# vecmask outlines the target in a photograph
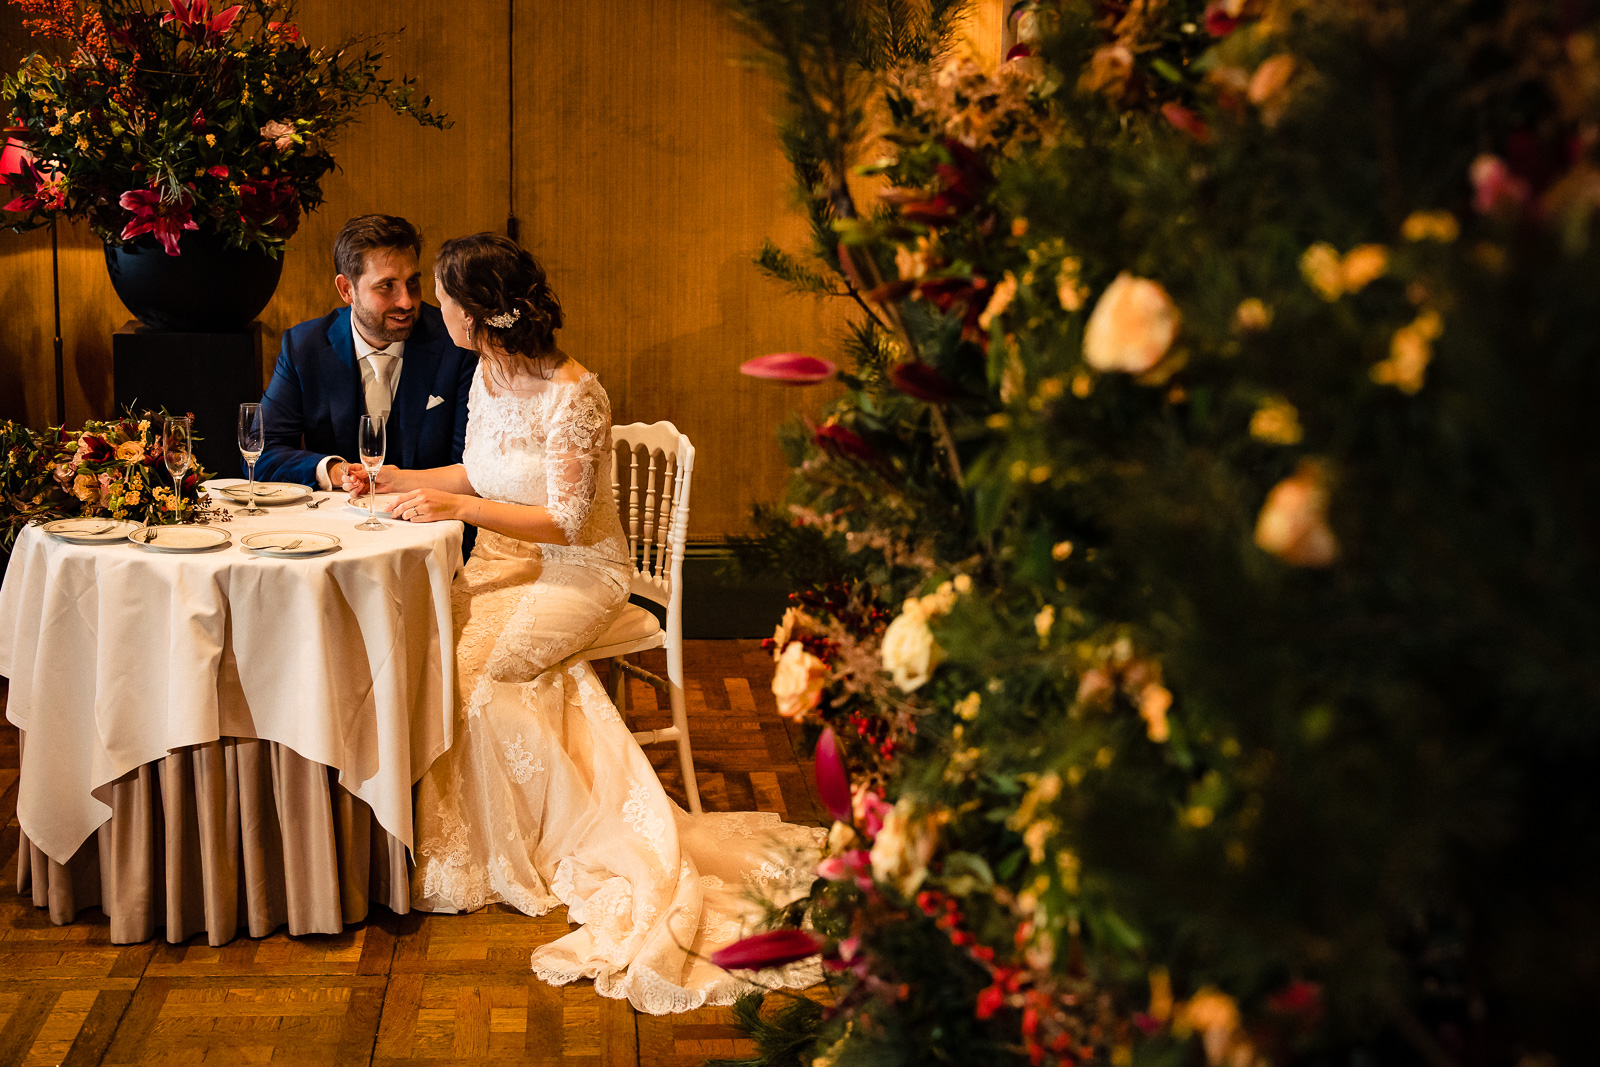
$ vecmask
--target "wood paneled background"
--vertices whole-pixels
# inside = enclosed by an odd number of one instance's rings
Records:
[[[757,272],[750,259],[764,237],[802,248],[805,234],[770,117],[776,92],[763,75],[738,62],[747,48],[716,0],[432,0],[318,0],[300,6],[299,23],[308,40],[323,47],[359,34],[402,32],[388,44],[393,71],[414,74],[456,125],[442,133],[374,108],[333,148],[340,167],[323,185],[327,203],[305,221],[291,243],[280,288],[264,314],[269,374],[282,330],[337,306],[330,262],[331,239],[347,217],[368,212],[403,214],[423,229],[425,263],[442,238],[482,230],[504,230],[514,208],[523,244],[543,260],[567,311],[563,348],[599,375],[612,397],[615,421],[671,419],[695,441],[698,453],[690,532],[698,540],[743,530],[752,503],[777,497],[787,474],[772,432],[791,411],[815,412],[828,394],[752,381],[736,373],[742,360],[772,351],[827,352],[842,329],[847,308],[789,294]],[[55,411],[49,237],[43,230],[21,235],[0,231],[0,415],[42,427]],[[110,335],[130,317],[108,285],[100,243],[81,225],[61,227],[61,288],[68,424],[109,414],[112,398]],[[993,63],[1000,47],[1003,0],[980,0],[968,24],[974,51]],[[0,5],[0,65],[10,70],[31,47],[14,6]]]

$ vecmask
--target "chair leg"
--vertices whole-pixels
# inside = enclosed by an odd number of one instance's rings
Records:
[[[621,657],[611,657],[609,664],[610,678],[612,685],[612,700],[619,713],[626,717],[628,698],[628,687],[627,675],[619,665]]]
[[[677,743],[685,790],[690,812],[697,815],[703,812],[690,744],[684,691],[681,682],[672,682],[670,686],[670,699],[673,715],[673,722],[679,733]]]

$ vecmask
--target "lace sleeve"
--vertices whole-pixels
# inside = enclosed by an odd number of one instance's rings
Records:
[[[608,396],[595,378],[589,377],[575,385],[569,396],[561,399],[552,415],[546,442],[547,505],[553,518],[565,534],[569,545],[578,545],[595,499],[596,483],[602,460],[609,456],[611,420]]]

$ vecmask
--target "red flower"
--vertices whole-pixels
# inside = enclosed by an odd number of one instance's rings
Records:
[[[989,1019],[1003,1006],[1005,997],[1004,991],[1000,985],[995,984],[987,987],[978,994],[975,1006],[975,1017],[983,1021]]]
[[[1029,45],[1024,43],[1020,43],[1013,46],[1006,54],[1005,61],[1010,61],[1014,59],[1025,58],[1031,57],[1034,53],[1033,48]]]
[[[1224,37],[1232,33],[1242,22],[1243,18],[1227,15],[1225,0],[1212,0],[1205,10],[1204,22],[1207,33],[1214,37]]]
[[[1208,125],[1193,111],[1175,102],[1168,102],[1162,106],[1161,113],[1174,127],[1190,136],[1199,143],[1204,144],[1209,142],[1210,136]]]
[[[1322,988],[1316,983],[1297,979],[1283,989],[1269,996],[1269,1003],[1273,1011],[1290,1015],[1300,1016],[1305,1023],[1312,1025],[1319,1019],[1322,1011]]]
[[[43,166],[24,148],[16,141],[7,141],[5,164],[0,167],[0,175],[13,189],[21,194],[4,205],[0,210],[11,212],[29,212],[37,209],[58,210],[65,206],[64,175],[56,169]]]
[[[819,428],[814,435],[814,441],[817,446],[829,454],[838,458],[869,462],[875,458],[876,454],[863,438],[851,430],[837,424],[829,423]]]
[[[236,5],[225,10],[214,17],[210,16],[209,6],[210,0],[168,0],[173,11],[160,19],[163,25],[176,21],[187,35],[197,40],[205,40],[214,35],[219,36],[229,32],[242,10],[242,5]]]
[[[99,463],[108,461],[114,457],[116,449],[102,436],[98,435],[84,434],[80,440],[80,451],[85,461]]]
[[[782,930],[763,933],[744,938],[712,954],[711,959],[714,964],[725,969],[759,969],[777,966],[815,955],[821,951],[824,942],[813,934],[800,930]]]
[[[945,403],[961,398],[963,391],[926,363],[909,361],[891,368],[890,377],[895,387],[905,394],[928,403]]]
[[[226,166],[220,165],[209,167],[206,173],[213,178],[222,179],[226,179],[229,175],[229,170]]]
[[[294,43],[299,42],[301,38],[296,24],[289,22],[267,22],[267,29],[271,32],[278,34],[283,40]]]
[[[241,207],[239,213],[240,220],[248,226],[265,233],[288,237],[299,227],[299,203],[292,183],[287,178],[268,181],[243,182],[240,186]]]
[[[849,823],[852,817],[852,808],[849,781],[833,730],[829,727],[824,729],[818,740],[814,757],[814,765],[819,795],[825,805],[836,820]]]
[[[798,353],[777,353],[745,361],[740,367],[740,373],[753,377],[781,381],[802,385],[814,384],[832,377],[837,371],[836,365],[827,360]]]
[[[133,219],[129,221],[120,235],[123,241],[144,234],[154,234],[169,256],[181,255],[178,246],[180,232],[184,230],[198,230],[198,225],[191,216],[192,199],[185,192],[173,203],[165,203],[156,190],[131,190],[122,194],[119,200],[120,206],[133,213]]]
[[[191,121],[191,127],[195,130],[200,130],[204,128],[206,124],[206,119],[203,110],[198,107]]]

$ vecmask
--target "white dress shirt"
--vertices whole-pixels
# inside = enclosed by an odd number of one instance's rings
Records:
[[[351,328],[362,380],[364,401],[367,414],[388,414],[395,396],[403,362],[404,341],[394,341],[381,350],[368,343],[357,328],[352,313]],[[334,461],[347,462],[342,456],[327,456],[317,465],[316,476],[319,489],[329,490],[334,489],[327,470]],[[392,357],[387,371],[388,385],[386,403],[379,382],[379,375],[372,358],[373,354]]]

